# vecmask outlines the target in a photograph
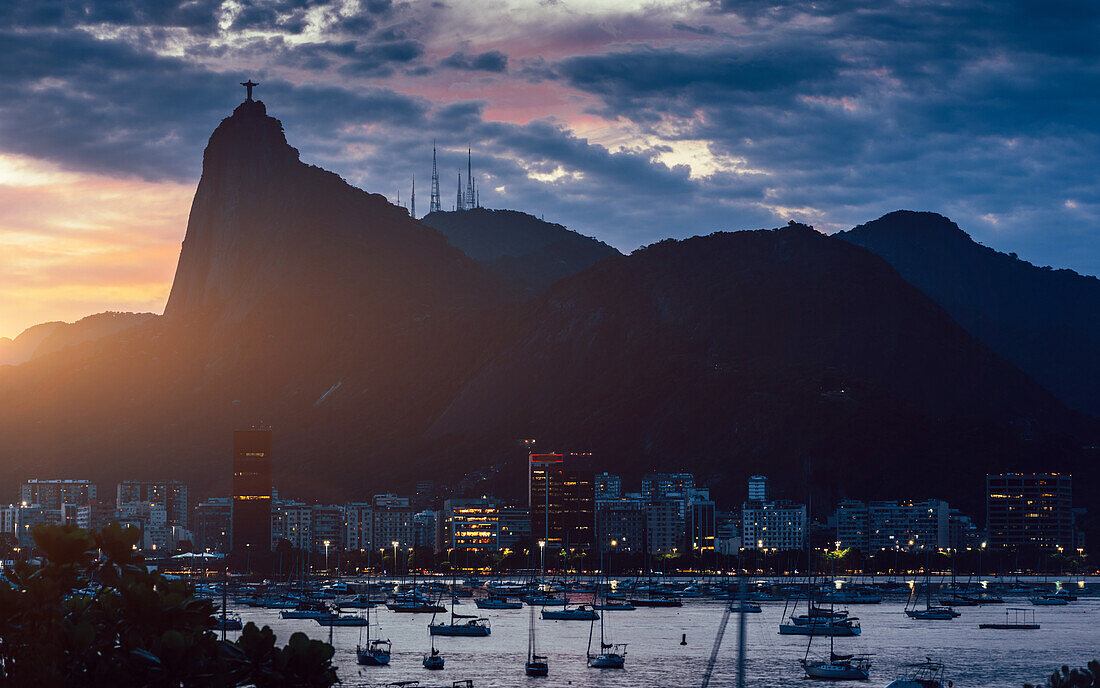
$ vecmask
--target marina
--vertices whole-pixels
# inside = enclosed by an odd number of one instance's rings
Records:
[[[719,593],[684,599],[680,607],[650,607],[613,615],[614,643],[629,643],[629,658],[622,670],[607,672],[590,667],[589,658],[599,648],[599,624],[581,623],[540,619],[541,607],[478,610],[475,601],[486,594],[479,590],[456,604],[456,610],[490,618],[495,633],[481,638],[430,636],[425,616],[394,613],[380,605],[370,616],[381,615],[387,639],[393,642],[389,666],[359,666],[355,653],[361,628],[321,628],[312,619],[282,619],[277,608],[250,607],[231,601],[228,608],[244,621],[270,625],[281,639],[299,630],[314,638],[327,641],[331,630],[336,653],[334,660],[344,685],[367,686],[418,680],[422,686],[451,685],[453,681],[472,681],[477,688],[525,685],[552,686],[657,686],[672,688],[698,686],[723,614],[732,604]],[[826,637],[814,641],[812,659],[823,657],[842,667],[845,655],[855,655],[854,668],[869,666],[869,679],[853,685],[884,686],[912,672],[912,665],[931,660],[943,664],[943,676],[958,688],[1021,688],[1025,682],[1041,682],[1056,666],[1081,664],[1096,655],[1096,619],[1100,613],[1100,580],[1089,579],[1075,601],[1063,606],[1043,607],[1020,618],[1039,627],[1025,634],[978,631],[979,627],[997,629],[1016,621],[1005,612],[1024,608],[1040,583],[1029,585],[1026,595],[1014,595],[993,587],[1012,607],[995,604],[968,607],[950,624],[931,624],[910,618],[904,613],[910,587],[880,593],[882,602],[859,607],[862,635],[836,640],[835,652]],[[745,614],[746,673],[749,684],[759,688],[780,688],[804,681],[808,637],[780,635],[779,624],[791,624],[784,616],[784,596],[778,600],[757,602],[762,611]],[[733,611],[710,686],[736,686],[738,611]],[[447,658],[444,670],[428,671],[423,663],[428,646]],[[599,605],[598,595],[569,593],[571,604]],[[526,664],[536,652],[548,675],[528,675]],[[827,674],[831,669],[820,665],[816,673]],[[537,650],[531,645],[537,633]]]

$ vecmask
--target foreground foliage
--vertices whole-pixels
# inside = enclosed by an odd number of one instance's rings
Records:
[[[1100,661],[1095,660],[1088,663],[1087,668],[1075,669],[1071,670],[1068,666],[1063,665],[1059,671],[1055,671],[1047,680],[1044,686],[1033,686],[1027,683],[1024,688],[1100,688]]]
[[[195,598],[189,585],[147,570],[141,555],[134,550],[139,531],[114,524],[96,533],[71,526],[36,526],[33,532],[43,563],[18,562],[0,575],[0,684],[45,688],[55,686],[186,686],[219,688],[235,686],[325,688],[337,682],[331,646],[296,632],[285,647],[277,647],[274,632],[248,623],[237,642],[221,641],[211,629],[215,623],[213,602]]]

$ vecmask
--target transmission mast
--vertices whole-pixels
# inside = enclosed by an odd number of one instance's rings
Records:
[[[433,139],[433,161],[429,213],[442,211],[437,164],[436,159],[436,149],[435,142]]]

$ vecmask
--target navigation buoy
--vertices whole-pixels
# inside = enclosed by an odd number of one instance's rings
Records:
[[[686,633],[684,633],[683,632],[682,637],[680,644],[682,646],[687,644],[686,641]]]

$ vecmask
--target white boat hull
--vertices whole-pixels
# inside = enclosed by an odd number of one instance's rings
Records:
[[[591,668],[610,669],[620,669],[624,667],[625,663],[625,657],[615,654],[602,654],[589,659],[589,665]]]

